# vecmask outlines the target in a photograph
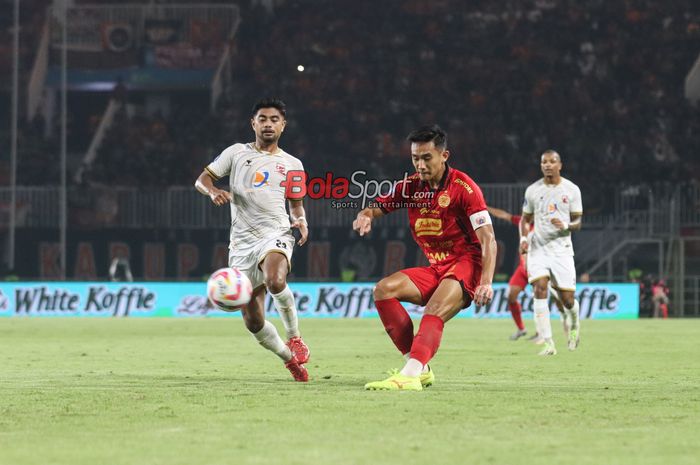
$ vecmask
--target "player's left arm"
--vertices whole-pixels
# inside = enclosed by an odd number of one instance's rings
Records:
[[[481,245],[482,255],[482,270],[480,283],[475,291],[474,298],[475,304],[480,306],[487,305],[493,298],[493,292],[492,285],[495,268],[497,252],[497,245],[494,230],[492,224],[486,224],[475,230],[476,235]]]
[[[558,219],[552,219],[552,224],[558,229],[563,232],[566,231],[579,231],[582,226],[582,216],[583,208],[580,191],[577,186],[573,186],[574,188],[570,200],[570,207],[569,222],[567,223]]]
[[[291,222],[291,227],[299,229],[301,236],[300,240],[298,241],[298,245],[301,246],[305,244],[308,238],[308,224],[306,219],[302,200],[294,200],[290,199],[289,202]]]

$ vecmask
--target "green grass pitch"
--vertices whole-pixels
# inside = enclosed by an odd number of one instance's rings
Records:
[[[538,357],[533,343],[507,341],[513,323],[505,320],[455,320],[447,324],[443,341],[433,365],[437,378],[435,386],[422,392],[364,392],[363,383],[385,377],[384,371],[403,364],[377,320],[300,320],[302,331],[313,353],[308,366],[312,379],[308,384],[295,383],[276,357],[259,347],[237,319],[178,320],[170,319],[4,319],[0,321],[0,465],[47,464],[165,464],[286,464],[438,464],[675,464],[698,464],[700,453],[700,320],[584,321],[580,350],[567,352],[557,321],[555,331],[560,352],[556,357]]]

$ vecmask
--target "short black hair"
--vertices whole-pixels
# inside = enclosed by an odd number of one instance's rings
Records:
[[[447,146],[447,135],[445,131],[440,128],[437,124],[429,125],[423,126],[413,131],[408,135],[407,140],[411,142],[416,142],[423,143],[432,141],[434,143],[435,147],[444,150]]]
[[[252,116],[255,116],[260,109],[265,108],[275,108],[279,111],[282,116],[286,118],[286,105],[281,99],[268,97],[259,100],[255,104],[252,109]]]

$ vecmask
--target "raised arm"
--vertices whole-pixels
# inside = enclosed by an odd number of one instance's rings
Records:
[[[208,196],[215,205],[220,206],[232,201],[232,196],[230,192],[218,188],[214,186],[214,181],[210,174],[205,169],[199,176],[195,182],[194,187],[202,194]]]
[[[289,200],[291,223],[291,227],[299,229],[301,236],[300,240],[298,241],[298,245],[301,246],[305,244],[308,238],[308,224],[306,219],[302,200],[293,200]]]
[[[363,236],[371,231],[372,220],[379,217],[383,216],[384,212],[379,208],[373,207],[362,209],[358,214],[356,218],[353,222],[353,230],[358,232],[360,236]]]
[[[474,300],[475,304],[479,306],[487,305],[493,298],[493,292],[492,285],[495,268],[497,252],[497,245],[492,224],[488,224],[474,230],[481,245],[482,255],[482,268],[480,284],[475,291]]]

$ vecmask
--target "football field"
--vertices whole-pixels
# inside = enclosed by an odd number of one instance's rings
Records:
[[[581,348],[572,354],[566,350],[558,320],[553,322],[560,352],[556,357],[538,357],[533,343],[506,339],[514,327],[510,321],[454,320],[446,326],[444,339],[433,365],[437,383],[423,392],[364,392],[364,382],[385,378],[385,371],[404,364],[377,320],[301,320],[301,328],[313,354],[308,366],[312,379],[308,384],[294,383],[278,358],[259,347],[238,319],[4,319],[0,321],[0,465],[43,464],[210,464],[437,464],[698,464],[700,449],[700,320],[584,321]]]

